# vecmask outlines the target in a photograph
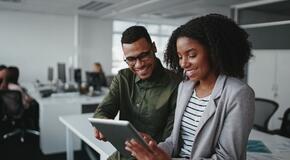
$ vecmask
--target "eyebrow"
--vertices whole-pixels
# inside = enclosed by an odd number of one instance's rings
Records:
[[[193,48],[191,48],[187,50],[186,49],[185,53],[188,53],[192,51],[196,52],[197,50]],[[177,51],[177,54],[179,54],[181,53]]]
[[[146,54],[150,52],[151,50],[143,52],[140,53],[136,56],[130,56],[124,58],[135,58],[143,54]]]

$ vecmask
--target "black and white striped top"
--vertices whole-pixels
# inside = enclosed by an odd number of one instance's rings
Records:
[[[210,95],[206,97],[200,98],[197,97],[195,89],[185,109],[181,122],[181,138],[183,143],[180,151],[179,156],[185,158],[189,158],[191,154],[193,143],[195,139],[196,132],[198,125],[203,113],[205,110],[210,98]]]

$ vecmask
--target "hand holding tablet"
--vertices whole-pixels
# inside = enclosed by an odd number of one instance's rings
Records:
[[[150,150],[147,144],[142,137],[134,127],[129,121],[115,120],[107,119],[89,118],[90,123],[96,128],[98,132],[103,134],[103,138],[104,138],[110,142],[122,155],[130,157],[131,153],[125,149],[125,142],[133,139],[149,151],[151,151]],[[97,137],[97,135],[96,134],[96,138],[101,139],[101,136]]]

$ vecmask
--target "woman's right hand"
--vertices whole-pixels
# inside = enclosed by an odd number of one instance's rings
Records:
[[[126,145],[125,149],[130,152],[132,153],[130,154],[136,158],[136,159],[141,160],[170,160],[170,158],[162,149],[158,147],[156,142],[153,140],[149,140],[148,144],[149,148],[149,150],[143,146],[133,139],[129,141],[126,141],[125,143]],[[150,136],[146,138],[151,138]],[[145,141],[147,142],[146,139]]]

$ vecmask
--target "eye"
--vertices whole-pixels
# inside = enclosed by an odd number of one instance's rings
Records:
[[[137,58],[133,57],[127,57],[126,60],[129,61],[133,61]]]
[[[178,59],[181,60],[182,58],[182,56],[178,55]]]
[[[195,58],[196,56],[196,54],[194,53],[189,53],[188,57],[191,58]]]
[[[149,53],[145,52],[147,53],[143,53],[138,56],[139,59],[143,59],[147,57],[148,55],[149,57]]]

